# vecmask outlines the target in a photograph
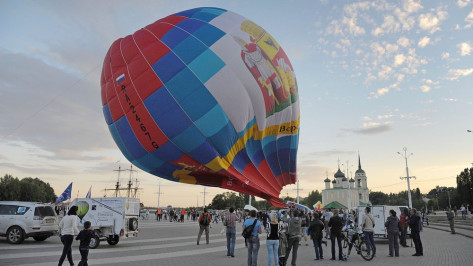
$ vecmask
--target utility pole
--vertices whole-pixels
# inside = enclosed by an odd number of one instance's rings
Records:
[[[414,154],[412,153],[411,152],[408,156],[407,153],[407,148],[405,147],[403,148],[404,152],[404,155],[402,155],[399,151],[398,154],[400,155],[405,159],[406,169],[406,177],[400,177],[401,181],[403,179],[407,179],[408,191],[408,196],[409,208],[412,208],[412,199],[410,185],[410,178],[412,178],[416,179],[416,177],[414,176],[409,176],[409,172],[407,159],[412,155]]]
[[[203,192],[199,192],[203,194],[203,208],[205,208],[206,204],[205,202],[206,196],[207,193],[210,193],[208,192],[206,192],[206,186],[204,186],[204,191]]]
[[[296,189],[292,189],[295,190],[297,192],[296,203],[299,204],[299,199],[300,199],[299,195],[299,191],[303,190],[304,189],[300,189],[299,186],[299,179],[298,177],[296,184],[297,188],[296,186]]]
[[[159,210],[160,206],[160,195],[164,193],[161,193],[161,178],[159,178],[158,181],[158,193],[157,191],[158,197],[158,203],[157,201],[158,205],[157,207]]]

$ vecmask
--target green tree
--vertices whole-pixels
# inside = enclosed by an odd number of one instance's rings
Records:
[[[468,204],[473,207],[473,167],[469,168],[471,169],[465,168],[457,177],[457,189],[459,197],[458,196],[460,204]]]
[[[389,201],[389,195],[385,194],[387,193],[379,192],[374,192],[370,191],[369,195],[369,199],[372,205],[387,205],[387,204]]]
[[[52,202],[56,200],[56,196],[53,189],[49,184],[44,182],[38,178],[32,178],[28,177],[20,180],[18,178],[14,178],[10,175],[6,174],[3,178],[0,178],[0,200],[8,200],[29,201],[48,202]]]
[[[322,196],[320,192],[317,190],[313,191],[311,191],[306,198],[304,198],[299,202],[302,204],[309,207],[310,208],[317,202],[322,200]]]

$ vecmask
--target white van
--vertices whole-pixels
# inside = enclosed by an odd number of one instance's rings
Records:
[[[120,237],[134,237],[138,236],[139,230],[139,226],[138,222],[139,218],[140,202],[138,198],[107,198],[79,198],[75,199],[70,203],[69,208],[77,205],[78,209],[77,215],[80,219],[79,225],[79,229],[82,229],[85,221],[90,221],[95,233],[96,237],[92,239],[89,246],[94,249],[98,247],[101,240],[106,240],[111,245],[116,245],[119,241]]]
[[[34,202],[8,201],[0,201],[0,236],[7,236],[7,242],[11,244],[20,244],[27,238],[31,237],[37,241],[43,241],[50,237],[50,236],[57,235],[59,229],[57,216],[51,204]]]
[[[387,237],[387,233],[385,225],[386,219],[390,216],[389,212],[392,208],[396,213],[396,215],[399,219],[401,212],[408,206],[398,206],[378,205],[370,206],[371,210],[371,214],[372,214],[375,220],[374,235],[377,236]],[[357,206],[358,216],[358,230],[361,231],[362,229],[362,219],[366,206]],[[407,232],[410,233],[410,231]]]

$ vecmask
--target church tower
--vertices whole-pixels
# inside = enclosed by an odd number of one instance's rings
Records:
[[[358,191],[359,201],[361,202],[368,203],[369,201],[369,193],[367,185],[367,179],[365,171],[361,168],[361,162],[360,155],[358,155],[359,159],[359,164],[358,169],[355,173],[355,186]]]

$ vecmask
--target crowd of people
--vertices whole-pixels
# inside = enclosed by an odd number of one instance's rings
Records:
[[[336,209],[328,209],[321,211],[310,212],[292,208],[280,212],[274,211],[270,212],[262,211],[237,212],[234,208],[219,212],[210,212],[206,209],[198,216],[199,228],[197,242],[198,246],[202,235],[205,231],[206,243],[209,244],[209,228],[212,223],[219,219],[224,223],[227,240],[227,256],[234,257],[237,223],[244,219],[242,226],[243,234],[248,252],[247,261],[248,266],[256,265],[260,246],[260,235],[266,234],[266,246],[268,254],[268,265],[297,265],[299,245],[308,245],[308,239],[312,240],[315,256],[314,260],[324,260],[324,247],[330,239],[330,260],[348,261],[355,240],[363,235],[364,240],[369,248],[367,252],[372,252],[373,257],[376,257],[376,245],[374,238],[375,219],[371,213],[371,208],[366,206],[360,222],[356,212],[346,212]],[[422,217],[414,208],[409,210],[405,208],[400,215],[391,209],[384,225],[389,242],[389,257],[399,257],[399,246],[407,247],[406,238],[406,233],[409,227],[415,248],[414,256],[423,256],[422,242],[420,237]],[[344,255],[342,240],[348,241],[348,251]],[[360,227],[362,232],[357,232]]]

